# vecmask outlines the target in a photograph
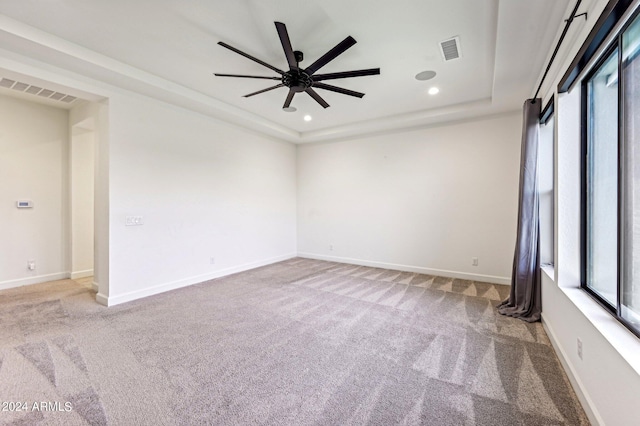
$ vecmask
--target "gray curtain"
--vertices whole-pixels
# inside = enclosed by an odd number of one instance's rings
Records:
[[[539,246],[539,210],[538,177],[537,179],[539,118],[541,110],[541,99],[526,100],[523,107],[523,133],[521,147],[521,159],[517,235],[513,266],[510,296],[497,307],[500,314],[519,318],[528,322],[539,321],[541,312],[541,296]]]

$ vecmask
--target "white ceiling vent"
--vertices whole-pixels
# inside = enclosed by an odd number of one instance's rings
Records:
[[[43,88],[35,86],[31,86],[26,90],[25,90],[26,92],[31,94],[35,94],[39,93],[42,89]]]
[[[448,61],[460,58],[462,55],[460,43],[460,38],[457,36],[450,39],[443,41],[439,43],[440,51],[445,61]]]
[[[2,78],[2,80],[0,80],[0,87],[10,88],[14,85],[15,81],[10,79]]]
[[[17,82],[13,80],[5,78],[0,79],[0,87],[2,87],[39,96],[66,103],[70,103],[76,100],[77,98],[73,96],[62,93],[21,82]]]
[[[25,91],[29,86],[28,84],[20,82],[16,82],[13,86],[12,89],[14,90],[21,91]]]

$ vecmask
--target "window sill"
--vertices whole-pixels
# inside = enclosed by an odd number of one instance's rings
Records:
[[[550,264],[548,265],[542,265],[541,268],[542,272],[547,275],[548,278],[555,283],[555,269],[554,265]]]
[[[585,291],[577,285],[572,287],[559,286],[559,288],[598,331],[631,367],[640,375],[640,339],[638,338],[598,303]],[[550,270],[543,268],[543,272],[553,280],[553,268]]]

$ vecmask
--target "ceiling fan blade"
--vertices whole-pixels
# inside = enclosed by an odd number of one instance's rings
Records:
[[[296,92],[295,92],[291,89],[290,89],[284,104],[283,107],[283,109],[289,107]]]
[[[308,67],[305,71],[310,75],[314,73],[319,69],[334,59],[356,43],[356,41],[353,37],[349,36],[342,41]]]
[[[339,79],[344,78],[365,76],[374,75],[380,75],[380,68],[371,68],[373,69],[368,69],[349,71],[314,75],[313,78],[314,81],[320,81],[334,79]]]
[[[327,102],[310,87],[305,90],[305,91],[324,108],[326,108],[330,106]]]
[[[214,73],[215,76],[226,77],[248,78],[260,79],[281,80],[281,77],[277,77],[259,76],[244,75],[230,74],[226,74]]]
[[[298,68],[298,64],[295,58],[294,52],[291,44],[286,25],[280,22],[275,22],[275,24],[282,46],[288,63],[290,68],[297,70]]]
[[[331,91],[343,94],[360,98],[361,98],[366,94],[359,92],[350,90],[335,86],[322,83],[315,83],[314,81],[313,87]]]
[[[272,90],[282,87],[284,87],[284,84],[279,84],[274,86],[258,91],[245,95],[243,96],[245,97],[249,97],[266,92]]]
[[[284,74],[284,71],[280,70],[269,64],[256,58],[229,45],[221,41],[218,44],[230,50],[264,66],[282,75]]]

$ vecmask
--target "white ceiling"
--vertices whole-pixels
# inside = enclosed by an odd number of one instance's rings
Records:
[[[159,0],[63,0],[55,1],[23,0],[0,0],[0,47],[96,79],[183,105],[295,142],[320,140],[514,110],[533,94],[568,7],[569,0],[401,0],[394,2],[378,0],[220,0],[198,1]],[[322,90],[316,90],[332,107],[324,109],[305,94],[297,94],[292,103],[298,110],[289,114],[281,109],[288,90],[283,88],[245,99],[243,95],[278,83],[273,81],[214,77],[213,72],[277,76],[274,72],[216,44],[221,40],[281,69],[288,69],[273,21],[285,22],[294,48],[305,53],[305,67],[350,34],[359,42],[322,69],[322,73],[380,67],[381,75],[334,80],[330,84],[366,93],[361,99]],[[463,57],[445,63],[438,49],[439,42],[457,35],[460,39]],[[413,76],[424,70],[436,70],[437,76],[431,81],[417,81]],[[428,88],[435,85],[441,89],[437,96],[427,95]],[[302,119],[307,113],[314,118],[310,123]]]

